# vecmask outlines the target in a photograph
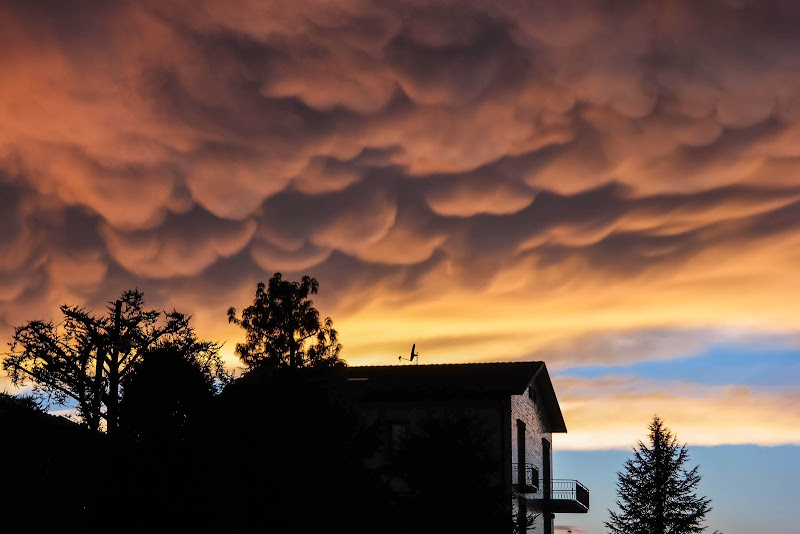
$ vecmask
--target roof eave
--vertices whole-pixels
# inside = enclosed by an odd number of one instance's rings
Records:
[[[550,432],[555,433],[567,433],[567,429],[560,406],[545,363],[543,361],[541,367],[534,379],[537,383],[537,388],[541,395],[547,411],[550,424]]]

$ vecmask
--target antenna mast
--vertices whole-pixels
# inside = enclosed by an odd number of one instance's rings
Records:
[[[413,344],[409,358],[403,358],[402,356],[398,356],[398,360],[402,360],[409,361],[415,364],[416,365],[418,365],[419,361],[419,356],[418,352],[415,352],[415,344]]]

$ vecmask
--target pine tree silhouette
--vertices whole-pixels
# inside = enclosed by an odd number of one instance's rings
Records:
[[[686,445],[681,445],[656,414],[649,427],[649,447],[640,441],[634,451],[634,457],[625,462],[623,472],[618,472],[617,494],[619,498],[616,503],[622,512],[618,513],[610,511],[610,520],[604,523],[612,534],[694,534],[703,532],[706,528],[702,523],[710,509],[710,499],[696,496],[697,486],[701,479],[697,466],[688,471],[683,466],[689,459]]]

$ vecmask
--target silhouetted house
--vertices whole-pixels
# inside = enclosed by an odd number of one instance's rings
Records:
[[[380,427],[383,445],[379,453],[369,461],[372,468],[391,467],[393,459],[412,435],[424,433],[432,421],[451,421],[456,429],[465,429],[483,449],[489,472],[487,484],[496,486],[502,494],[506,515],[518,522],[519,531],[553,534],[554,513],[586,513],[589,508],[589,491],[576,480],[553,480],[552,475],[552,433],[566,432],[565,423],[544,362],[518,362],[444,365],[358,366],[346,368],[348,383],[359,393],[361,415]],[[441,472],[441,497],[467,491],[462,485],[469,482],[473,465],[450,465],[454,458],[464,461],[457,449],[465,447],[462,436],[453,436],[452,450],[431,446],[429,463],[423,454],[422,461],[434,477]],[[404,491],[404,480],[396,480],[397,491]],[[533,519],[526,526],[520,523],[526,516]]]

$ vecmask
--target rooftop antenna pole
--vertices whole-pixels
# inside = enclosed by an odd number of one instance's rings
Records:
[[[409,361],[415,364],[416,365],[418,365],[419,361],[419,356],[418,352],[415,352],[415,344],[413,344],[409,358],[403,358],[402,356],[398,356],[398,360],[402,360]]]

